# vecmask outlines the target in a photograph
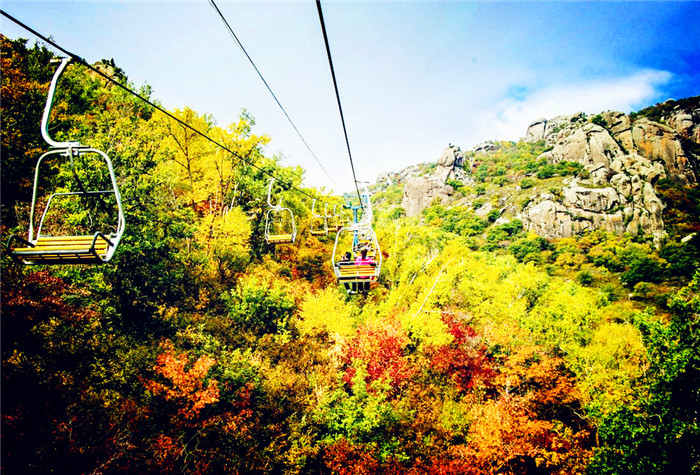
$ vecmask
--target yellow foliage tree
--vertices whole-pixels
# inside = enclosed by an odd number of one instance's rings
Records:
[[[211,212],[203,217],[198,222],[195,237],[199,247],[203,249],[206,257],[205,264],[207,272],[210,276],[217,275],[223,280],[244,269],[250,259],[249,251],[250,251],[249,241],[251,233],[251,226],[247,216],[240,208],[236,207],[222,215]]]
[[[347,303],[336,287],[329,287],[314,294],[309,294],[302,304],[298,323],[298,327],[301,333],[307,335],[317,334],[321,332],[327,332],[337,343],[341,343],[355,334],[357,321],[353,316],[353,307]]]

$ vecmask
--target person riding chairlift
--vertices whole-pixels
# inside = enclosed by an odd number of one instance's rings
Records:
[[[368,249],[366,248],[362,248],[359,255],[355,261],[355,265],[376,265],[374,259],[367,257]],[[369,277],[360,277],[360,279],[367,281],[358,283],[359,291],[363,293],[367,293],[369,291],[370,285]]]
[[[371,258],[367,258],[368,250],[367,248],[362,248],[360,252],[360,255],[356,257],[355,264],[358,265],[375,265],[375,261]]]

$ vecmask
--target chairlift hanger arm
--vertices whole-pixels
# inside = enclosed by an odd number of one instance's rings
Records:
[[[77,148],[82,146],[78,141],[69,141],[59,142],[52,139],[49,133],[49,121],[51,110],[58,81],[63,72],[72,59],[72,57],[59,58],[60,63],[52,78],[47,96],[46,102],[42,117],[41,126],[41,133],[43,138],[51,147],[58,148]],[[52,63],[58,60],[51,60]]]

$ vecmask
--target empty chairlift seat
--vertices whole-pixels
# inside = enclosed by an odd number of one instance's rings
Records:
[[[14,241],[20,246],[12,247],[13,242],[10,245],[13,255],[28,265],[43,264],[99,263],[108,261],[114,251],[117,236],[113,234],[106,236],[100,233],[96,235],[68,236],[57,237],[53,236],[42,236],[31,242],[14,236]]]
[[[52,149],[39,157],[35,171],[28,235],[27,239],[12,235],[7,244],[12,256],[29,265],[47,264],[104,263],[111,259],[124,232],[125,224],[120,194],[111,160],[104,152],[73,141],[57,142],[50,137],[48,130],[48,123],[54,95],[59,76],[70,62],[70,58],[63,58],[53,77],[48,93],[41,124],[41,132],[44,139]],[[103,198],[113,197],[115,206],[109,214],[116,220],[113,226],[99,230],[91,224],[89,234],[71,234],[56,236],[41,234],[48,212],[55,200],[71,196],[84,200],[96,198],[107,208]],[[41,164],[49,157],[67,160],[72,170],[74,179],[80,191],[59,192],[51,194],[45,205],[36,232],[34,228]],[[109,176],[110,190],[88,190],[81,181],[74,160],[91,154],[96,155],[103,161]],[[92,224],[92,218],[89,210],[84,210],[90,219]]]
[[[265,217],[265,239],[268,244],[290,244],[295,242],[297,233],[294,216],[293,212],[288,208],[283,207],[280,200],[273,205],[271,196],[275,178],[271,178],[269,182],[267,199],[267,203],[269,208]],[[278,225],[284,229],[275,229]],[[285,216],[289,218],[285,223],[284,219]]]
[[[293,234],[271,234],[267,236],[267,242],[271,244],[277,244],[294,243],[295,239]]]
[[[316,199],[314,199],[312,203],[312,211],[311,209],[312,216],[310,234],[314,236],[324,236],[328,235],[329,230],[328,221],[327,206],[327,202],[325,205],[324,215],[320,215],[315,212]]]

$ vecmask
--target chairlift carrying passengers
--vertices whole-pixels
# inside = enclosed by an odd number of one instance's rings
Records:
[[[297,232],[293,213],[290,208],[283,207],[281,197],[274,205],[272,202],[272,191],[274,183],[276,179],[271,177],[268,186],[267,203],[269,208],[266,214],[265,223],[265,239],[268,244],[290,244],[295,242]],[[288,223],[285,223],[284,217],[288,217]]]
[[[382,261],[382,255],[376,235],[372,228],[360,223],[356,223],[349,226],[343,227],[337,232],[332,257],[332,265],[336,279],[343,284],[348,292],[352,294],[360,292],[366,293],[371,283],[376,281],[380,274]],[[349,241],[353,242],[351,256],[349,260],[343,258],[344,252],[339,244]],[[365,250],[364,258],[360,257]]]
[[[369,193],[366,189],[361,197],[361,206],[346,205],[345,207],[353,210],[353,221],[351,225],[341,227],[337,232],[332,257],[332,266],[338,282],[343,284],[347,291],[351,294],[368,292],[371,283],[376,281],[380,274],[382,261],[381,250],[375,233],[372,227],[372,207]],[[345,254],[350,254],[350,259],[343,259],[339,254],[339,248],[344,248],[348,245],[352,251]],[[362,209],[362,217],[358,220],[358,213]]]
[[[40,156],[35,169],[28,235],[27,240],[15,235],[11,236],[7,244],[12,255],[28,265],[47,264],[107,263],[114,255],[125,229],[125,222],[119,189],[116,180],[112,163],[108,155],[100,150],[72,141],[57,142],[49,136],[48,123],[58,80],[71,58],[61,58],[59,66],[53,76],[48,93],[41,124],[41,134],[51,149]],[[116,222],[112,229],[96,229],[89,209],[84,209],[90,222],[90,234],[70,234],[62,231],[57,235],[44,234],[45,221],[52,205],[65,197],[78,197],[83,204],[90,199],[96,198],[106,208],[104,199],[113,196],[116,206]],[[36,230],[34,229],[41,164],[50,157],[68,160],[74,180],[80,191],[55,192],[51,194],[45,205]],[[103,189],[87,190],[79,176],[76,161],[91,155],[97,155],[100,162],[104,161],[108,172],[111,189]]]

